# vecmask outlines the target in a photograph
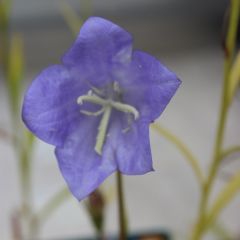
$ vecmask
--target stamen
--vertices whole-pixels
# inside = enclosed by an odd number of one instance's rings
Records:
[[[103,90],[101,90],[95,87],[91,86],[91,88],[95,94],[96,93],[98,95],[103,97],[104,95],[104,94]]]
[[[92,87],[91,86],[92,89],[85,95],[79,96],[77,99],[77,103],[82,106],[83,102],[88,102],[102,106],[102,107],[99,111],[93,112],[85,110],[81,110],[80,112],[88,116],[98,116],[102,114],[104,114],[103,115],[99,124],[97,137],[96,138],[95,150],[100,156],[102,153],[102,149],[106,139],[107,135],[107,130],[109,123],[111,112],[113,108],[119,111],[132,114],[135,120],[139,118],[139,114],[138,110],[134,107],[130,105],[119,102],[112,99],[112,96],[108,96],[108,99],[102,97],[103,93],[102,91],[96,88]],[[119,86],[116,82],[115,83],[114,81],[113,86],[114,91],[120,94],[121,90]],[[129,125],[127,128],[123,129],[123,133],[129,132],[130,128]]]
[[[139,115],[139,111],[138,113],[137,109],[130,105],[121,103],[122,102],[110,101],[111,106],[118,110],[126,113],[130,113],[134,115],[134,118],[135,120],[138,119]]]
[[[105,141],[107,129],[109,123],[112,107],[109,105],[105,107],[103,115],[98,128],[98,134],[96,140],[95,150],[100,156],[102,153],[102,151],[103,145]]]
[[[103,106],[105,106],[108,102],[108,101],[101,98],[97,96],[93,95],[81,95],[83,96],[79,96],[77,100],[77,103],[80,105],[84,104],[83,103],[83,101],[89,102]]]
[[[80,112],[88,116],[98,116],[102,114],[105,110],[104,106],[103,109],[102,107],[99,111],[93,112],[88,111],[84,110],[81,110]]]

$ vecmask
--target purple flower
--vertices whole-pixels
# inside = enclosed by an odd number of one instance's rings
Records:
[[[143,174],[153,170],[149,138],[149,124],[155,120],[162,112],[174,94],[180,83],[176,76],[153,57],[144,52],[132,50],[132,36],[123,29],[109,21],[98,17],[91,17],[84,24],[76,41],[67,53],[63,56],[61,65],[54,65],[42,71],[33,82],[25,95],[22,112],[23,120],[29,129],[42,140],[56,147],[55,151],[60,169],[72,193],[80,200],[84,198],[99,186],[109,175],[118,170],[123,174],[134,175]]]

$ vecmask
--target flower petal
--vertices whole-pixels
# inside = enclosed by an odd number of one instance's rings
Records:
[[[116,159],[118,168],[122,173],[130,175],[134,175],[143,174],[153,170],[149,138],[149,123],[142,120],[132,120],[133,122],[129,124],[129,120],[126,115],[119,112],[114,112],[113,120],[112,121],[108,133],[108,137],[104,149],[106,151],[113,152]]]
[[[107,155],[106,152],[101,156],[94,151],[95,141],[96,143],[97,130],[99,122],[99,118],[93,117],[84,117],[76,130],[72,134],[68,136],[63,147],[61,148],[56,148],[55,152],[57,157],[60,169],[70,189],[73,194],[78,200],[82,200],[84,198],[97,188],[106,178],[116,170],[116,164],[115,160],[111,154]]]
[[[81,29],[77,39],[74,44],[70,49],[64,56],[62,60],[65,65],[78,66],[88,72],[89,76],[89,80],[96,86],[105,84],[111,80],[109,75],[111,71],[111,65],[114,64],[125,63],[130,61],[132,52],[132,38],[130,34],[115,24],[109,21],[99,17],[90,17],[84,24]]]
[[[164,66],[156,59],[146,53],[139,51],[134,51],[132,61],[128,68],[123,69],[115,71],[116,77],[123,89],[123,98],[125,102],[132,105],[137,108],[140,112],[141,118],[148,119],[149,122],[154,121],[163,111],[176,91],[179,86],[181,82],[174,73],[169,70]]]
[[[33,82],[26,93],[24,99],[22,114],[23,120],[30,130],[41,139],[44,141],[57,146],[61,146],[63,144],[66,137],[75,127],[80,120],[81,116],[77,102],[77,97],[86,92],[88,87],[81,79],[72,72],[72,70],[60,65],[54,65],[42,71],[38,77]]]

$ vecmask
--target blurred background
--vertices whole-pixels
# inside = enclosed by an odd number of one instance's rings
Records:
[[[24,86],[28,86],[36,74],[49,65],[59,62],[62,55],[71,45],[75,38],[63,17],[68,7],[72,8],[83,20],[91,15],[104,17],[127,29],[134,37],[134,47],[145,51],[153,55],[175,72],[183,82],[179,90],[158,122],[173,132],[183,140],[199,158],[201,166],[206,172],[213,148],[223,75],[223,53],[221,48],[222,28],[223,17],[229,1],[225,0],[200,1],[184,0],[80,0],[63,1],[57,0],[17,0],[13,2],[11,14],[11,31],[18,32],[23,36],[26,68]],[[170,232],[178,239],[185,239],[196,218],[200,194],[199,187],[189,166],[174,146],[163,138],[159,137],[155,132],[151,130],[151,141],[155,171],[143,176],[125,177],[126,199],[130,228],[132,232],[148,230],[165,230]],[[20,197],[16,157],[9,142],[0,140],[0,239],[10,239],[10,218],[14,210],[19,205]],[[37,209],[50,197],[65,185],[57,166],[52,147],[42,142],[37,141],[34,149],[33,174],[32,184],[33,188],[33,202]],[[93,235],[93,229],[84,207],[71,197],[45,222],[40,235],[41,239],[47,239]],[[117,229],[117,215],[116,198],[114,192],[114,177],[107,180],[105,190],[108,196],[106,212],[106,222],[105,227],[108,233],[115,233]],[[240,196],[239,195],[220,217],[224,227],[236,235],[240,234],[239,213]],[[240,117],[239,96],[232,106],[227,128],[226,145],[236,143],[240,135],[239,121]],[[11,133],[11,122],[4,78],[0,74],[0,128],[6,129]],[[225,181],[226,177],[230,175],[240,166],[239,162],[230,162],[222,167],[220,176],[215,187],[216,192]],[[215,239],[212,235],[207,239]]]
[[[179,1],[175,0],[133,0],[129,1],[125,0],[116,1],[104,0],[99,1],[95,0],[86,1],[76,0],[66,1],[84,19],[90,14],[104,17],[118,23],[134,35],[136,48],[140,48],[152,53],[170,54],[174,54],[193,50],[208,46],[212,44],[219,45],[221,41],[221,34],[220,34],[223,15],[228,2],[227,0],[199,1],[183,0]],[[57,0],[43,1],[18,0],[13,3],[12,20],[12,26],[13,30],[22,32],[25,38],[27,65],[30,70],[38,70],[50,63],[58,61],[59,57],[70,45],[74,38],[71,33],[63,18],[64,1]]]

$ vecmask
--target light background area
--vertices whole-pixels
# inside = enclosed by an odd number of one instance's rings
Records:
[[[199,158],[201,167],[206,171],[212,153],[221,92],[223,56],[220,46],[220,30],[221,18],[226,1],[212,1],[204,6],[200,4],[196,6],[188,1],[104,1],[93,1],[93,13],[110,19],[124,27],[134,35],[136,48],[144,50],[158,57],[161,61],[178,74],[183,82],[179,90],[161,117],[158,122],[173,132],[183,140]],[[155,229],[164,229],[174,233],[178,239],[186,239],[186,235],[193,224],[196,216],[199,198],[199,188],[191,169],[175,147],[151,130],[151,141],[155,171],[144,176],[126,177],[124,180],[129,221],[131,231]],[[12,25],[14,30],[22,32],[25,38],[26,60],[27,71],[26,84],[28,84],[41,69],[52,63],[56,63],[62,54],[71,44],[73,39],[62,19],[57,6],[60,1],[36,1],[18,0],[14,7]],[[13,211],[19,204],[19,189],[16,164],[16,158],[9,143],[0,141],[0,239],[6,240],[10,239],[9,228],[9,219]],[[34,154],[34,175],[32,183],[34,187],[34,203],[37,209],[66,183],[60,174],[53,152],[53,148],[43,142],[37,141]],[[82,204],[78,203],[74,198],[69,198],[45,224],[41,234],[42,239],[50,239],[67,236],[72,237],[93,234],[93,230]],[[227,129],[225,146],[239,142],[240,130],[239,126],[240,112],[240,99],[238,95],[231,109]],[[114,234],[117,230],[116,198],[113,193],[114,183],[114,175],[106,183],[109,189],[109,202],[106,213],[106,231]],[[239,235],[240,233],[239,214],[240,195],[236,197],[231,205],[221,216],[221,221],[225,223],[226,228]],[[0,127],[7,129],[11,132],[6,91],[2,80],[0,82]],[[233,162],[221,168],[220,176],[215,187],[213,199],[217,192],[225,181],[224,174],[230,174],[240,167],[240,162]],[[78,1],[69,1],[75,6],[80,6]]]

